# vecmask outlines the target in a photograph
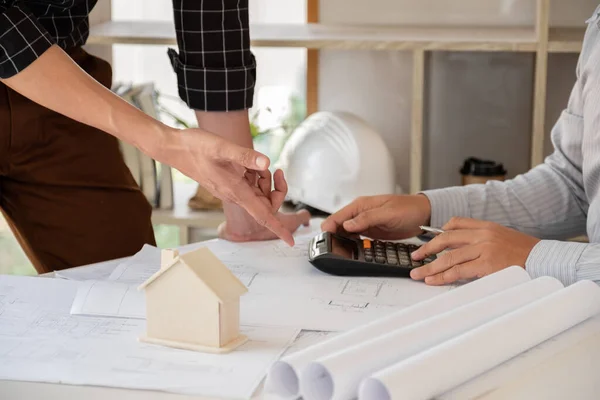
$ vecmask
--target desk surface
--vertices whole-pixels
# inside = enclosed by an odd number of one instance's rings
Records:
[[[511,381],[511,384],[486,393],[481,399],[529,399],[533,398],[556,399],[572,398],[583,399],[600,399],[600,382],[597,378],[600,367],[600,334],[588,339],[530,370],[525,379]],[[93,400],[97,399],[148,400],[186,400],[211,399],[206,397],[182,395],[160,392],[88,386],[76,386],[44,383],[22,382],[0,380],[0,399],[37,400],[42,398],[46,400],[79,399]],[[109,274],[124,258],[73,269],[81,272],[102,270]],[[54,274],[45,274],[46,277],[52,278]],[[260,391],[256,397],[262,397]]]

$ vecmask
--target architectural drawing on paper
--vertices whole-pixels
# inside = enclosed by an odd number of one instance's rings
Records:
[[[181,255],[174,250],[164,250],[161,256],[161,268],[138,288],[145,290],[146,304],[147,334],[139,339],[142,341],[172,347],[205,352],[222,353],[228,352],[246,342],[247,338],[239,333],[239,297],[248,291],[245,285],[206,247]]]
[[[341,294],[357,296],[362,296],[377,297],[383,286],[383,281],[370,281],[358,279],[348,279],[345,283],[342,289]]]

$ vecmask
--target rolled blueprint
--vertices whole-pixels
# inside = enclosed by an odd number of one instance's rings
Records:
[[[420,352],[425,350],[544,297],[563,288],[562,284],[556,278],[542,277],[462,306],[450,311],[413,324],[316,360],[305,367],[300,375],[300,390],[305,400],[338,400],[353,399],[357,397],[360,382],[371,374]]]
[[[333,338],[293,354],[273,364],[268,374],[266,384],[266,391],[282,397],[295,398],[301,395],[299,388],[299,374],[305,366],[316,359],[339,351],[374,338],[378,336],[445,312],[477,300],[481,298],[515,286],[530,280],[528,273],[522,267],[514,266],[469,283],[445,293],[393,313],[385,317],[338,335]]]
[[[590,281],[581,281],[575,284],[536,301],[472,330],[378,372],[362,382],[359,391],[359,400],[426,399],[437,396],[491,369],[529,349],[563,332],[600,312],[600,287]]]

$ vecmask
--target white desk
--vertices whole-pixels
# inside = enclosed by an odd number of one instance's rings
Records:
[[[563,399],[567,398],[580,399],[600,399],[600,334],[589,338],[570,349],[561,353],[547,362],[530,369],[526,379],[514,380],[510,384],[489,392],[478,398],[487,400],[506,399]],[[45,400],[81,399],[92,400],[99,399],[139,400],[176,400],[207,399],[207,397],[191,396],[149,391],[83,386],[75,386],[41,383],[6,381],[0,380],[0,399]],[[124,259],[120,259],[77,268],[83,272],[87,269],[104,270],[109,273]],[[47,278],[52,278],[52,274],[47,274]],[[260,393],[256,396],[261,397]]]

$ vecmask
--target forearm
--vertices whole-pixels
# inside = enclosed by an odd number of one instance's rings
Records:
[[[443,226],[452,216],[461,216],[495,222],[518,230],[537,237],[551,239],[562,239],[579,235],[585,232],[586,215],[579,201],[562,177],[548,165],[542,165],[507,182],[490,182],[484,185],[472,185],[424,192],[430,200],[432,208],[432,225]]]
[[[248,110],[239,110],[241,111],[223,112],[214,112],[196,111],[197,122],[200,128],[216,134],[241,146],[252,148],[253,146],[249,125]],[[247,212],[239,206],[230,202],[224,201],[223,205],[225,216],[228,221],[240,221],[241,218],[249,218]]]
[[[24,96],[41,105],[80,122],[95,127],[134,145],[147,152],[152,145],[159,144],[167,129],[163,124],[147,115],[120,98],[95,80],[84,71],[61,49],[55,44],[24,70],[2,82]]]
[[[216,134],[232,142],[245,147],[253,147],[252,138],[250,132],[249,118],[247,109],[238,111],[222,112],[216,112],[196,111],[196,117],[200,128]]]

